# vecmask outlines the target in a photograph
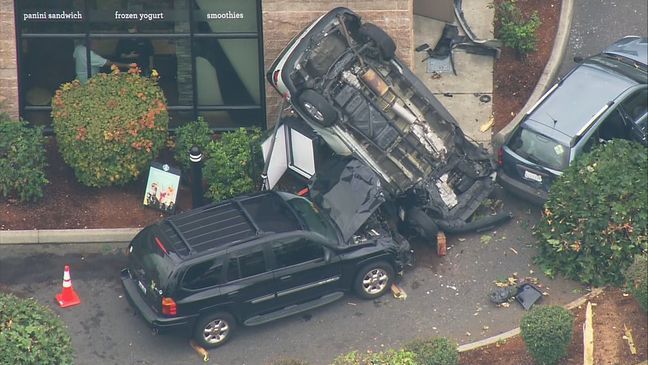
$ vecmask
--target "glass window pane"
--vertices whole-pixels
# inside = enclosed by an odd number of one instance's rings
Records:
[[[186,5],[186,0],[90,0],[88,4],[90,24],[90,31],[95,33],[189,33],[188,12]]]
[[[196,66],[197,102],[199,106],[234,105],[260,105],[260,80],[262,76],[259,67],[258,39],[225,39],[201,38],[194,40],[194,52]]]
[[[253,127],[264,127],[264,114],[261,109],[251,109],[249,110],[209,111],[199,111],[199,116],[202,116],[212,129],[230,129],[242,127],[246,128]]]
[[[303,240],[296,240],[291,242],[282,242],[273,244],[272,248],[276,258],[277,268],[280,268],[294,265],[313,260],[323,258],[324,254],[323,248],[318,244],[311,241]]]
[[[196,8],[194,11],[194,19],[196,22],[196,32],[201,33],[243,32],[257,32],[257,0],[221,0],[217,1],[209,0],[195,0]]]
[[[220,279],[222,271],[222,260],[211,260],[194,265],[188,270],[183,279],[183,285],[190,289],[197,289],[217,285]]]
[[[258,251],[249,253],[239,258],[239,261],[241,276],[243,278],[252,276],[266,272],[265,265],[264,255],[262,251]]]
[[[169,129],[175,130],[177,128],[186,124],[187,123],[196,119],[194,115],[193,111],[189,111],[181,110],[182,111],[174,110],[169,110]]]
[[[21,40],[21,46],[20,85],[25,106],[45,106],[50,105],[52,96],[62,83],[71,81],[76,77],[75,70],[75,62],[73,55],[75,40],[66,38],[50,38],[44,39],[30,38]]]
[[[36,126],[51,126],[51,121],[50,111],[26,111],[20,116],[25,120],[31,125]]]
[[[17,17],[21,24],[22,33],[83,33],[83,22],[85,17],[83,0],[77,0],[61,2],[62,1],[40,0],[21,0],[17,2]]]

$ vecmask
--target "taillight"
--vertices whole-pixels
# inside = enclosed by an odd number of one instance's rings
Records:
[[[278,83],[280,72],[280,70],[275,70],[273,74],[273,81],[275,85],[275,87]]]
[[[164,254],[168,255],[168,253],[166,249],[158,237],[154,237],[155,241],[158,246],[164,253]]]
[[[498,149],[497,158],[497,162],[500,167],[503,167],[503,158],[504,152],[503,147],[501,147]]]
[[[172,298],[162,297],[162,314],[169,315],[176,315],[177,313],[177,307],[175,302]]]

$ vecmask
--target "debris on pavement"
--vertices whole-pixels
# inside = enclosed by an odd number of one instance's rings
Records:
[[[624,324],[624,335],[622,338],[628,342],[628,345],[630,349],[631,354],[635,355],[637,354],[637,350],[635,346],[634,341],[632,334],[632,330],[628,328],[627,327],[625,323]]]
[[[404,300],[407,298],[407,293],[398,286],[394,282],[391,287],[392,295],[393,293],[394,298]]]
[[[518,251],[511,247],[509,249],[517,255],[518,255]]]
[[[491,115],[486,123],[481,126],[480,128],[480,132],[485,132],[491,128],[493,126],[494,122],[494,117]]]
[[[210,361],[209,360],[209,356],[208,352],[204,348],[199,345],[192,339],[191,341],[190,339],[190,346],[201,356],[202,356],[204,362]]]

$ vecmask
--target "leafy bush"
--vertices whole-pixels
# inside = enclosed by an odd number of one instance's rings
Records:
[[[61,320],[49,309],[39,304],[33,299],[20,299],[13,295],[0,293],[0,350],[0,364],[35,364],[48,365],[72,364],[73,354],[70,337]]]
[[[623,272],[632,262],[635,255],[645,251],[648,242],[648,159],[646,148],[637,143],[621,140],[615,140],[576,159],[553,184],[540,222],[534,230],[534,236],[538,239],[539,253],[536,259],[548,276],[561,273],[568,277],[593,285],[613,284],[620,285],[624,280]]]
[[[333,365],[418,365],[415,354],[406,350],[401,350],[397,351],[391,349],[383,352],[373,352],[361,353],[354,351],[344,355],[339,356],[334,360]]]
[[[496,35],[498,39],[502,40],[504,45],[517,51],[519,55],[523,56],[531,52],[536,50],[536,30],[540,27],[541,23],[540,19],[536,10],[530,17],[525,17],[517,5],[517,0],[505,0],[495,6],[495,21],[499,23],[498,31]]]
[[[453,343],[448,339],[443,337],[437,337],[439,338],[425,339],[420,339],[412,341],[405,346],[406,350],[414,353],[418,364],[423,365],[457,365],[459,362],[459,353],[457,349],[457,345]]]
[[[256,182],[261,170],[261,132],[257,128],[250,131],[241,128],[232,132],[223,133],[220,140],[210,142],[206,150],[210,158],[204,162],[204,175],[209,185],[206,195],[214,201],[218,201],[252,191],[256,188]]]
[[[138,69],[132,69],[127,73],[122,73],[115,66],[111,74],[98,74],[91,78],[86,84],[82,84],[77,80],[64,84],[57,90],[52,103],[53,124],[61,154],[65,162],[73,168],[79,181],[87,186],[96,187],[125,184],[135,180],[150,163],[164,144],[167,135],[168,119],[165,98],[155,79],[140,76]]]
[[[201,116],[197,120],[186,124],[176,129],[175,136],[175,159],[183,170],[187,170],[190,168],[191,164],[189,157],[189,150],[195,145],[201,149],[203,155],[203,159],[207,159],[207,147],[212,138],[213,133],[208,124]]]
[[[559,306],[548,306],[546,307],[536,307],[523,316],[520,327],[522,337],[527,349],[537,363],[544,365],[550,365],[555,364],[562,358],[567,355],[567,350],[572,338],[573,317],[569,311]]]
[[[11,120],[7,114],[0,114],[0,194],[4,197],[14,197],[21,201],[34,201],[43,197],[43,188],[48,182],[45,176],[46,157],[45,142],[41,127],[29,128],[26,122]]]
[[[644,253],[639,255],[636,255],[633,262],[625,272],[626,284],[627,289],[638,302],[644,311],[648,311],[648,253]]]

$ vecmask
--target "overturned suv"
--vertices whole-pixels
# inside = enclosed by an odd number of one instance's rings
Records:
[[[155,330],[189,330],[199,344],[209,348],[221,345],[230,338],[237,325],[254,326],[330,303],[342,297],[344,292],[354,290],[360,297],[368,299],[379,297],[389,290],[394,279],[411,262],[412,254],[407,240],[392,231],[381,216],[384,196],[378,180],[370,169],[356,161],[345,162],[336,168],[338,179],[321,180],[310,188],[312,200],[288,193],[269,191],[239,197],[167,218],[142,230],[129,245],[129,265],[120,275],[128,300]]]
[[[315,21],[293,40],[274,62],[267,73],[267,79],[290,104],[294,110],[326,143],[336,154],[344,156],[352,155],[371,168],[382,180],[392,200],[398,203],[400,217],[406,226],[422,236],[435,239],[439,228],[450,233],[492,226],[509,215],[492,216],[467,223],[482,201],[493,191],[493,175],[495,168],[486,150],[466,138],[456,121],[424,85],[395,55],[396,44],[383,30],[370,23],[362,23],[360,17],[347,8],[336,8]]]

